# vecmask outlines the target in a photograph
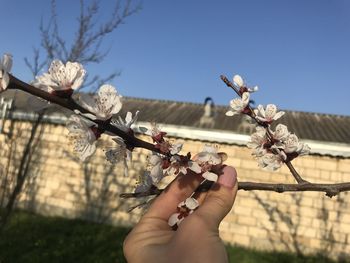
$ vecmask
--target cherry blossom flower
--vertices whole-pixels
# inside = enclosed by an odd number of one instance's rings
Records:
[[[6,90],[9,84],[10,79],[8,74],[11,70],[12,66],[12,55],[10,54],[4,54],[3,57],[0,62],[0,92]]]
[[[280,124],[278,124],[275,129],[275,132],[272,132],[273,136],[274,139],[277,140],[282,141],[286,139],[289,135],[290,134],[286,125]]]
[[[81,94],[79,101],[82,106],[94,114],[95,114],[97,119],[103,120],[107,120],[109,119],[119,112],[122,107],[121,95],[119,95],[117,91],[113,86],[105,84],[105,85],[101,86],[98,91],[96,95],[92,96],[88,94]]]
[[[42,76],[37,76],[35,82],[34,80],[33,85],[47,92],[59,94],[63,92],[71,95],[73,91],[78,89],[83,83],[86,72],[81,64],[76,62],[68,62],[64,65],[60,60],[53,60],[49,68],[48,73],[44,73]]]
[[[170,148],[170,154],[175,155],[179,153],[182,149],[183,145],[182,143],[174,143],[176,144],[172,144]]]
[[[169,167],[165,170],[165,173],[170,176],[178,175],[179,173],[186,174],[187,174],[187,169],[189,169],[196,173],[201,173],[201,168],[198,163],[195,162],[191,160],[186,156],[181,156],[175,155],[170,158],[170,163]]]
[[[208,171],[207,171],[203,173],[202,176],[204,178],[207,180],[211,181],[216,182],[218,178],[218,175],[212,172]]]
[[[286,113],[282,111],[278,112],[277,113],[277,109],[276,105],[272,104],[268,104],[264,110],[264,107],[262,105],[258,105],[257,109],[253,110],[256,115],[256,119],[260,120],[262,122],[271,123],[275,120],[279,119],[281,117]]]
[[[152,179],[153,183],[157,184],[158,183],[159,183],[164,176],[163,169],[162,164],[163,166],[163,161],[161,157],[155,154],[149,158],[149,163],[151,167],[150,172],[150,176]]]
[[[236,98],[230,101],[230,105],[231,109],[230,110],[226,112],[226,116],[232,116],[245,112],[249,103],[250,96],[249,92],[244,92],[241,98]]]
[[[68,136],[70,141],[73,145],[74,152],[77,153],[81,161],[85,161],[89,157],[95,153],[96,147],[95,143],[97,139],[100,135],[98,131],[94,125],[89,127],[88,123],[83,120],[83,119],[76,115],[72,115],[67,123],[67,128],[69,132]]]
[[[217,181],[218,177],[218,175],[210,171],[212,167],[212,166],[217,165],[222,163],[222,157],[218,154],[217,149],[216,147],[213,147],[209,145],[205,145],[203,151],[199,153],[195,156],[195,160],[201,168],[202,173],[203,171],[202,177],[208,180],[213,181]]]
[[[283,141],[283,149],[286,153],[290,153],[295,152],[298,148],[299,142],[298,137],[294,134],[289,134],[289,136],[284,140]]]
[[[264,150],[264,146],[268,141],[268,139],[266,135],[266,129],[262,127],[258,126],[256,128],[256,132],[251,135],[250,140],[247,145],[247,147],[253,149],[253,155],[255,155],[257,157],[264,155],[266,152],[265,148]]]
[[[311,148],[305,143],[299,142],[298,149],[296,151],[298,155],[298,156],[302,156],[307,155],[310,153]]]
[[[161,130],[157,124],[155,123],[151,123],[151,129],[147,131],[147,135],[148,134],[152,137],[153,141],[157,143],[161,143],[164,142],[164,137],[166,134],[166,132],[161,131]]]
[[[111,139],[115,142],[116,142],[117,146],[115,146],[111,149],[107,150],[105,153],[106,159],[113,164],[120,162],[124,162],[124,175],[127,176],[128,174],[128,162],[130,163],[132,159],[132,153],[127,147],[124,141],[121,137],[115,137]]]
[[[172,156],[170,159],[170,163],[169,167],[165,170],[165,172],[168,176],[172,176],[177,175],[180,173],[185,174],[187,174],[187,168],[183,162],[182,161],[180,156]]]
[[[191,197],[187,198],[186,200],[179,203],[178,208],[186,207],[187,208],[190,210],[195,210],[198,206],[199,208],[199,204],[198,202],[195,198]]]
[[[243,79],[240,75],[235,75],[233,78],[233,84],[240,89],[241,95],[244,92],[250,92],[250,93],[258,91],[258,86],[255,86],[252,88],[247,87],[247,86]]]
[[[300,140],[298,138],[295,134],[290,134],[287,138],[287,139],[283,141],[283,145],[284,145],[283,149],[287,154],[290,153],[295,153],[300,156],[306,155],[309,154],[311,148],[306,144],[298,141]]]
[[[199,165],[203,164],[216,165],[222,163],[222,160],[220,156],[217,151],[217,147],[209,146],[211,145],[205,145],[203,151],[197,154],[196,157],[196,162],[200,163],[199,164]]]
[[[131,112],[127,112],[125,119],[123,119],[119,116],[118,115],[118,119],[112,119],[111,122],[112,125],[127,133],[131,131],[131,126],[136,122],[138,117],[139,111],[136,111],[135,115],[133,117]]]
[[[145,172],[142,176],[141,175],[138,181],[134,192],[136,193],[140,193],[149,191],[153,186],[153,182],[152,177],[151,177],[149,172]]]
[[[168,225],[172,227],[177,228],[184,219],[186,217],[193,213],[195,209],[197,209],[199,205],[198,201],[194,198],[193,197],[189,197],[184,201],[180,202],[177,209],[178,209],[178,212],[171,215],[168,221]]]
[[[280,168],[282,165],[284,161],[283,155],[271,153],[266,153],[258,159],[258,164],[259,166],[268,170],[272,170],[274,171]]]
[[[181,213],[176,213],[172,214],[168,220],[168,225],[171,227],[178,227],[183,220],[184,220],[184,215],[183,217]]]

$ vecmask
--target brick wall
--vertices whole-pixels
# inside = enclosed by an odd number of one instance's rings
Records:
[[[129,173],[129,177],[123,177],[123,164],[112,165],[105,161],[102,145],[111,145],[107,136],[98,142],[99,148],[94,156],[88,164],[81,164],[73,154],[66,138],[67,132],[62,125],[43,124],[39,130],[42,134],[32,155],[28,172],[29,176],[24,191],[17,205],[45,215],[57,215],[74,218],[78,217],[96,221],[117,224],[136,224],[143,210],[137,209],[130,213],[126,210],[142,200],[123,200],[118,197],[119,193],[132,191],[136,176],[143,172],[148,151],[137,149],[133,155],[133,166]],[[323,253],[340,256],[350,253],[350,194],[344,193],[331,199],[320,193],[315,192],[295,193],[279,193],[259,191],[239,191],[233,209],[220,226],[221,237],[229,243],[262,249],[274,249],[305,253]],[[0,205],[6,203],[6,194],[17,175],[25,144],[28,139],[31,122],[12,122],[12,138],[0,134],[0,172],[1,176]],[[350,181],[350,159],[340,159],[314,155],[300,158],[293,162],[296,168],[307,180],[315,182],[341,182]],[[220,150],[228,154],[227,164],[235,166],[238,172],[239,180],[244,181],[269,182],[294,182],[286,166],[276,172],[269,172],[260,169],[252,158],[248,148],[234,145],[221,145]],[[182,152],[200,152],[204,142],[186,140]],[[5,131],[11,128],[6,126]]]

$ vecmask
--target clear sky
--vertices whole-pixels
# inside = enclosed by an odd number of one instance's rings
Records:
[[[219,80],[220,74],[224,74],[231,78],[234,74],[241,74],[251,86],[257,84],[261,90],[252,97],[259,104],[274,103],[282,109],[350,115],[350,1],[343,0],[186,0],[143,0],[141,11],[131,17],[103,43],[111,49],[109,55],[103,63],[89,70],[106,75],[115,70],[120,70],[123,74],[113,81],[122,95],[129,96],[203,103],[206,96],[211,96],[217,104],[225,105],[236,95]],[[40,40],[38,27],[41,17],[47,20],[49,16],[50,0],[0,0],[2,9],[0,18],[1,32],[0,52],[11,52],[14,56],[14,74],[24,80],[31,81],[29,70],[24,66],[23,58],[32,56],[31,48],[38,45]],[[69,39],[73,37],[72,29],[76,24],[76,15],[79,10],[79,0],[57,0],[60,28]],[[101,1],[102,13],[99,17],[103,20],[107,17],[113,1]]]

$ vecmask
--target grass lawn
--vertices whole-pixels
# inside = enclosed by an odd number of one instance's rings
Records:
[[[86,263],[93,262],[100,263],[117,262],[125,262],[122,252],[122,246],[123,240],[129,230],[127,228],[96,224],[79,220],[72,220],[54,217],[44,217],[23,212],[16,212],[12,218],[11,222],[0,236],[0,263],[31,262],[39,263],[42,262],[48,263],[61,262],[68,263],[72,262],[77,263],[82,262]],[[323,263],[332,261],[319,257],[306,257],[301,259],[294,255],[288,253],[262,252],[236,247],[227,247],[230,258],[230,262],[250,263],[257,262],[261,263],[268,262],[293,262]]]

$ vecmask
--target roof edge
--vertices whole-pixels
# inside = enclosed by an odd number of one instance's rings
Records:
[[[232,144],[245,146],[249,140],[250,136],[222,130],[207,130],[199,128],[158,123],[161,128],[171,136],[176,137],[180,137],[186,139],[200,140],[212,142]],[[350,144],[310,140],[301,140],[307,143],[311,148],[311,154],[330,155],[328,156],[350,158]],[[61,113],[44,114],[43,122],[48,122],[54,124],[65,124],[67,121],[67,117]],[[25,112],[16,111],[10,113],[9,118],[19,120],[32,121],[36,120],[38,114]],[[142,126],[150,128],[150,122],[137,122],[137,126]]]
[[[250,139],[250,135],[244,135],[226,131],[220,130],[207,130],[185,126],[180,126],[158,123],[162,130],[166,132],[170,136],[178,137],[186,139],[200,140],[219,143],[235,144],[236,145],[245,146]],[[334,157],[341,157],[350,158],[350,144],[342,143],[326,142],[310,140],[301,140],[308,144],[311,148],[310,154],[328,155]],[[150,128],[150,124],[146,122],[138,122],[137,124],[146,128]]]

